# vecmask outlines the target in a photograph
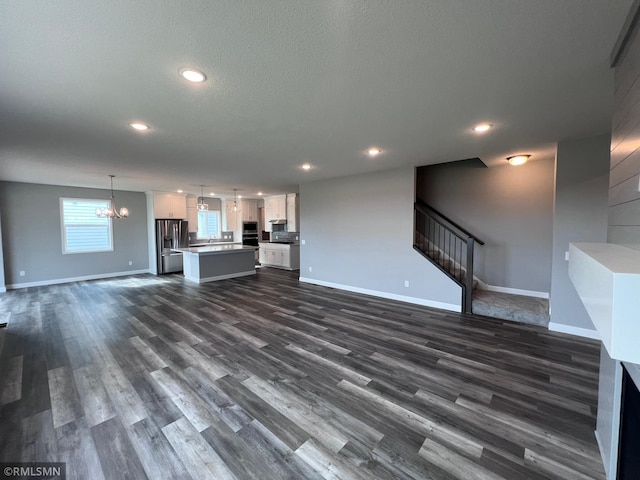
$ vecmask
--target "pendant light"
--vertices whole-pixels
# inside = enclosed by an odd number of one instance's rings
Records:
[[[204,185],[200,185],[201,189],[201,197],[198,199],[197,208],[198,211],[208,211],[209,207],[207,203],[205,203],[204,198],[204,193],[203,188],[204,190]]]
[[[123,207],[118,210],[115,205],[115,197],[113,191],[113,179],[116,175],[109,175],[111,184],[111,189],[110,206],[107,208],[100,208],[96,209],[96,216],[100,218],[125,218],[129,216],[129,212],[127,208]]]
[[[234,201],[233,212],[236,213],[238,212],[237,199],[237,189],[234,189]]]

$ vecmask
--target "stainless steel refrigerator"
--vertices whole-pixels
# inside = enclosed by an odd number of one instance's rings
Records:
[[[156,220],[156,242],[157,268],[158,274],[164,274],[168,273],[179,272],[183,270],[183,258],[182,253],[171,251],[175,248],[183,248],[188,247],[188,222],[185,220]]]

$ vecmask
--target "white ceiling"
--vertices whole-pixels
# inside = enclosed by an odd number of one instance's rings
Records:
[[[608,132],[613,84],[607,60],[632,0],[193,0],[184,3],[172,0],[3,0],[0,4],[0,180],[107,188],[108,174],[115,173],[117,190],[184,190],[197,195],[200,183],[219,194],[238,188],[249,197],[260,190],[270,194],[296,189],[299,183],[407,165],[423,165],[478,156],[489,164],[502,164],[507,155],[533,152],[532,160],[553,156],[556,141]],[[176,74],[184,65],[200,68],[210,79],[202,85],[190,84]],[[483,137],[471,132],[472,125],[485,120],[496,127]],[[149,123],[153,131],[137,134],[127,124],[135,119]],[[384,150],[376,159],[367,158],[365,148],[376,145]],[[315,167],[306,173],[298,167],[306,161]]]

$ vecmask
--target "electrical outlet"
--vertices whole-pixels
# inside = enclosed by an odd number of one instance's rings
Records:
[[[409,286],[409,281],[407,280],[404,281],[404,285],[407,289]]]
[[[306,243],[304,239],[302,241],[301,239],[301,244],[304,245],[306,244],[304,243]]]
[[[132,266],[133,265],[133,261],[129,260],[128,264],[130,265],[128,266]]]
[[[25,275],[25,271],[20,271],[19,273],[20,277],[24,277]]]
[[[570,258],[569,251],[566,251],[565,254],[565,261],[569,261],[569,256]]]
[[[308,268],[309,272],[312,272],[312,268],[310,265]]]

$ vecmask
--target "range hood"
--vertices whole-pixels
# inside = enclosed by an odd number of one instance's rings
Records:
[[[276,225],[280,225],[287,224],[287,223],[286,219],[273,219],[275,220],[270,220],[269,223]]]

